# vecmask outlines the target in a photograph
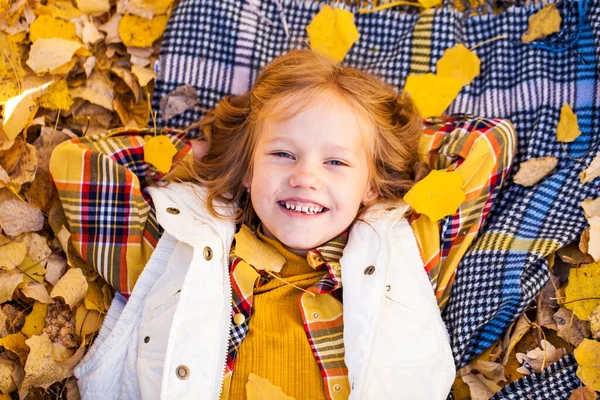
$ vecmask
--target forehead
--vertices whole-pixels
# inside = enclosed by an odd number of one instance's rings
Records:
[[[263,122],[261,138],[261,142],[265,145],[273,143],[282,142],[301,144],[309,146],[321,145],[336,150],[347,150],[358,153],[365,149],[370,129],[368,121],[356,107],[348,100],[337,94],[331,94],[313,100],[295,104],[291,101],[282,101],[275,106]]]

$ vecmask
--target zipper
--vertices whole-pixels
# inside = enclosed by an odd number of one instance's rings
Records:
[[[230,334],[232,327],[231,311],[232,295],[232,288],[230,279],[229,270],[230,258],[228,254],[226,256],[227,260],[224,264],[225,279],[224,280],[227,287],[228,298],[226,304],[228,305],[229,313],[227,313],[227,329],[225,335],[226,338],[224,347],[225,349],[222,354],[224,354],[224,360],[222,363],[220,385],[218,396],[216,400],[220,399],[222,394],[226,368],[227,366],[228,348],[229,346]]]

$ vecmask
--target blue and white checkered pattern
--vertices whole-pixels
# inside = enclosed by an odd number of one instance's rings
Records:
[[[597,198],[600,190],[600,179],[581,186],[578,176],[600,148],[600,52],[600,4],[597,0],[563,1],[556,3],[563,17],[561,32],[550,39],[541,40],[542,45],[520,43],[520,37],[527,28],[528,20],[542,5],[510,7],[500,14],[476,15],[460,12],[450,6],[423,13],[433,19],[429,71],[435,71],[435,63],[447,48],[461,42],[468,48],[500,35],[507,37],[480,46],[475,51],[481,60],[481,74],[462,91],[447,112],[507,118],[513,122],[517,130],[518,144],[514,173],[520,162],[534,157],[555,156],[560,160],[552,175],[530,189],[509,182],[498,196],[481,234],[459,266],[451,297],[444,314],[448,326],[457,365],[463,365],[492,344],[535,298],[549,277],[545,255],[561,246],[577,240],[587,225],[579,204],[584,198]],[[275,57],[295,48],[306,47],[306,27],[324,2],[289,0],[182,0],[172,16],[164,36],[152,108],[158,110],[159,99],[180,85],[189,84],[197,88],[201,105],[164,123],[159,114],[158,125],[182,128],[197,120],[225,95],[243,93],[250,89],[261,68]],[[415,8],[401,7],[370,14],[357,14],[357,6],[337,5],[352,11],[361,36],[343,63],[364,70],[401,89],[411,68],[414,27],[421,14]],[[575,375],[576,363],[570,355],[544,371],[511,384],[497,394],[495,398],[567,398],[579,381]],[[561,108],[566,101],[577,113],[582,134],[575,142],[565,145],[568,156],[554,137]],[[507,240],[532,241],[531,249],[517,251],[511,243],[494,251],[477,249],[486,236],[494,233],[506,234]],[[551,49],[568,46],[562,53]]]

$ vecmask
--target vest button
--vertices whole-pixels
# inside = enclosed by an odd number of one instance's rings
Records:
[[[336,384],[333,386],[333,390],[336,392],[340,392],[341,390],[341,386],[340,384]]]
[[[240,325],[244,323],[246,318],[245,317],[242,313],[237,313],[234,317],[233,319],[235,324],[238,325]]]
[[[190,374],[189,368],[188,367],[184,365],[181,365],[176,368],[176,374],[179,379],[184,380],[188,378]]]
[[[170,214],[176,215],[181,213],[180,212],[177,208],[171,207],[169,207],[165,210]]]
[[[205,260],[209,261],[212,259],[213,253],[211,248],[207,246],[203,250],[203,255],[205,259]]]
[[[373,265],[369,266],[364,270],[364,274],[367,275],[372,275],[375,271],[375,266],[371,266]]]
[[[319,313],[317,312],[313,312],[312,314],[312,318],[316,320],[317,319],[319,319]]]
[[[150,339],[149,335],[148,337],[147,335],[144,339],[144,343],[149,343]]]

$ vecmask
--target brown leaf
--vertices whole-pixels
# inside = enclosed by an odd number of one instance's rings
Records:
[[[582,321],[568,309],[562,306],[554,316],[554,320],[556,321],[558,336],[574,346],[578,346],[583,340],[585,338],[589,337],[589,323],[586,321]]]
[[[518,171],[513,180],[515,183],[526,187],[530,187],[537,183],[551,172],[556,166],[558,161],[555,157],[547,156],[549,157],[534,158],[521,163]]]
[[[73,348],[78,347],[79,343],[76,339],[75,324],[73,313],[68,305],[57,302],[49,305],[47,315],[45,321],[45,326],[43,330],[53,342],[59,343],[69,348]]]
[[[592,389],[586,386],[578,388],[576,388],[570,395],[568,400],[596,400],[597,398],[597,393]]]
[[[503,341],[504,356],[502,362],[503,366],[507,364],[509,356],[517,344],[523,337],[527,332],[531,326],[531,323],[524,313],[514,324],[513,322],[512,329],[508,330]]]
[[[15,141],[13,145],[9,150],[0,153],[0,166],[7,174],[11,183],[18,185],[33,181],[34,180],[37,168],[36,148],[31,145],[24,142],[20,135]]]
[[[596,217],[600,217],[600,197],[597,198],[593,200],[588,198],[588,199],[583,200],[580,204],[584,211],[586,218]]]
[[[55,285],[65,272],[67,265],[67,260],[61,255],[56,254],[52,254],[49,258],[46,267],[47,273],[46,271],[45,279],[53,285]]]
[[[38,231],[43,228],[44,218],[40,209],[25,202],[17,200],[6,200],[0,203],[0,225],[6,234],[12,236],[16,236],[25,232]]]
[[[600,176],[600,152],[598,152],[587,169],[583,171],[580,175],[580,181],[583,185],[591,181]]]
[[[196,89],[190,85],[183,85],[170,92],[160,100],[160,106],[162,118],[165,122],[166,121],[184,112],[190,108],[193,107],[199,103],[198,95]]]
[[[2,313],[6,316],[5,326],[9,334],[13,334],[19,332],[25,322],[25,313],[16,307],[11,304],[3,304],[2,307]]]
[[[29,203],[34,206],[39,208],[43,211],[47,212],[50,205],[50,203],[56,192],[55,186],[49,173],[45,171],[38,170],[35,178],[26,191],[25,196]]]
[[[6,350],[11,352],[17,356],[22,364],[25,364],[30,350],[26,344],[26,336],[19,332],[18,333],[12,334],[0,339],[0,346],[4,347]]]
[[[49,161],[52,152],[57,145],[71,138],[71,136],[61,130],[55,130],[54,128],[46,127],[42,127],[41,130],[40,135],[33,143],[37,151],[37,159],[38,169],[42,171],[49,171]]]
[[[90,77],[86,81],[84,86],[78,87],[71,90],[71,96],[75,98],[81,98],[106,109],[112,111],[113,109],[114,92],[111,85],[101,73],[94,71]]]
[[[539,373],[553,363],[557,361],[565,355],[566,355],[566,350],[562,348],[558,349],[554,347],[551,343],[545,340],[541,340],[541,346],[527,352],[527,354],[521,353],[517,353],[516,356],[517,360],[524,365],[520,369],[520,373],[528,374],[530,373],[529,369]]]
[[[69,360],[62,362],[55,361],[52,355],[52,343],[47,334],[32,336],[26,342],[31,350],[25,366],[25,378],[20,388],[20,392],[32,387],[38,387],[47,388],[52,384],[72,376],[74,367],[83,356],[85,352],[85,348],[81,347]]]
[[[80,400],[81,398],[77,383],[77,379],[75,377],[71,377],[65,382],[66,394],[66,400]]]
[[[0,245],[0,270],[9,271],[14,269],[22,263],[27,253],[27,246],[23,243],[16,241],[12,241],[5,239],[2,242],[5,244]]]
[[[469,387],[472,400],[487,400],[491,398],[494,394],[500,387],[487,380],[487,379],[480,374],[470,374],[462,377],[462,379]],[[488,387],[492,385],[492,388]]]
[[[523,35],[521,39],[522,43],[529,43],[533,41],[547,36],[553,33],[560,31],[561,17],[557,9],[555,4],[550,4],[539,11],[530,17],[527,31]]]
[[[14,361],[6,359],[0,359],[0,393],[9,393],[17,389],[17,386],[12,377],[12,373],[14,368]]]
[[[75,320],[75,331],[78,336],[82,338],[97,332],[100,328],[104,319],[103,315],[96,311],[87,309],[84,304],[80,304],[76,311]]]
[[[558,307],[556,290],[559,285],[559,278],[552,275],[538,296],[537,301],[537,322],[540,326],[555,330],[557,329],[555,321],[553,317]]]

